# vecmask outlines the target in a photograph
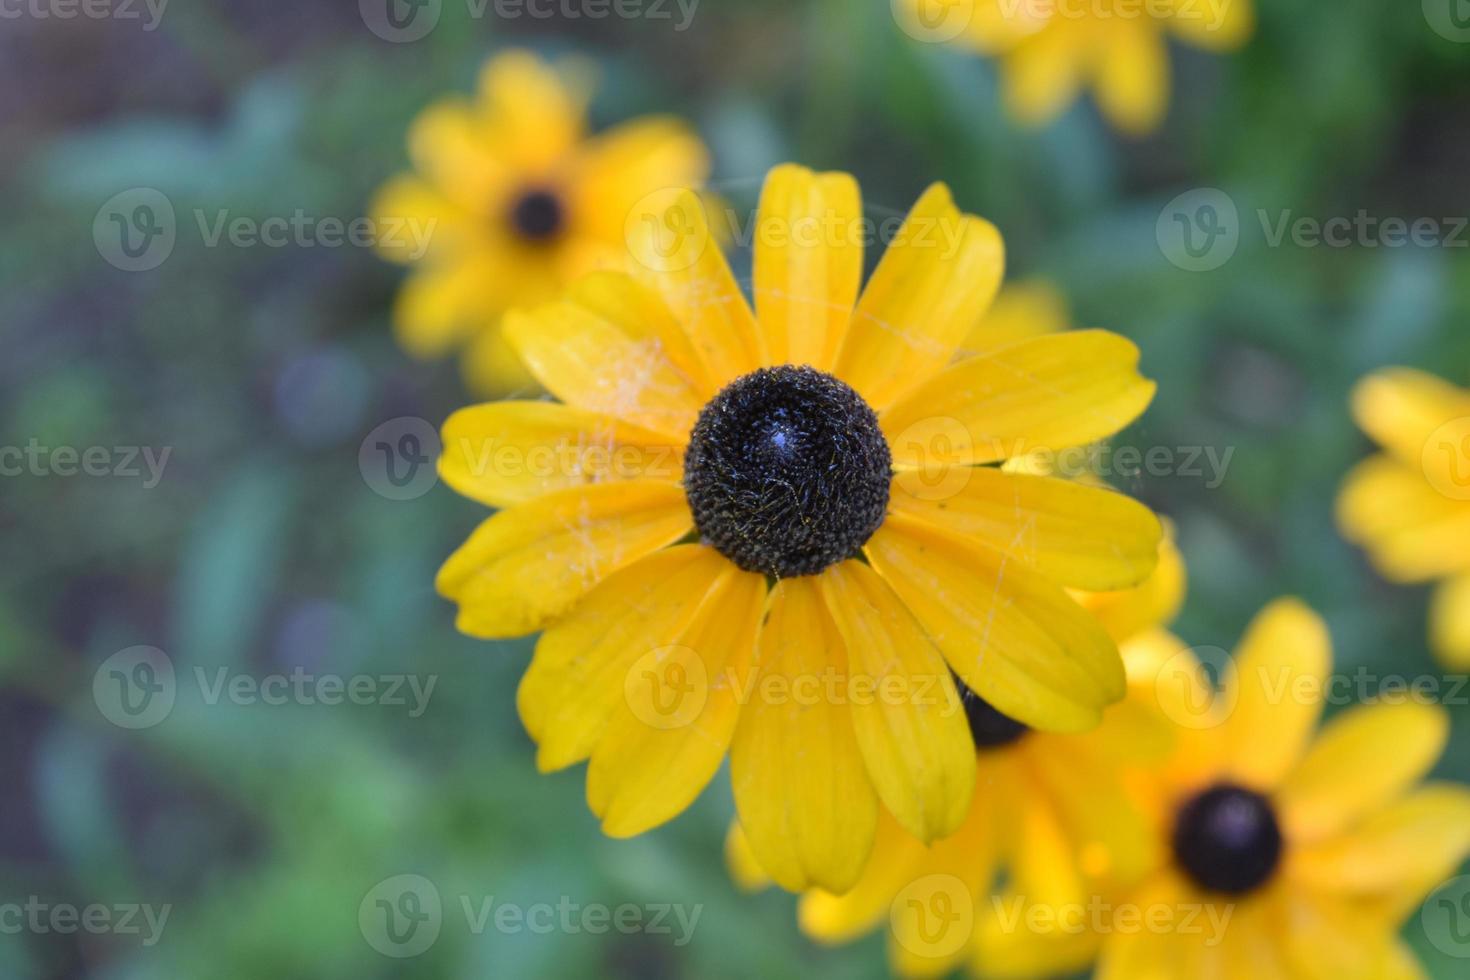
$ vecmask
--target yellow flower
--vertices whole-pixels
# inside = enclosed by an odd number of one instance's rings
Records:
[[[1103,330],[1047,335],[951,364],[958,347],[987,309],[1002,279],[1003,244],[991,224],[961,213],[942,184],[921,196],[859,296],[865,237],[859,190],[851,176],[782,165],[766,179],[754,249],[754,313],[712,239],[697,195],[685,190],[636,227],[634,274],[596,273],[558,302],[507,317],[506,333],[541,383],[562,402],[501,402],[460,411],[446,423],[441,473],[455,490],[503,510],[485,522],[439,572],[437,589],[459,604],[458,627],[486,639],[543,631],[517,700],[544,771],[588,760],[587,799],[611,836],[634,835],[676,816],[700,793],[729,750],[735,801],[761,863],[792,889],[815,883],[841,891],[857,878],[878,828],[879,801],[907,831],[925,842],[952,834],[965,818],[975,782],[975,757],[951,671],[989,703],[1038,730],[1086,731],[1126,689],[1115,641],[1063,589],[1113,590],[1137,583],[1154,570],[1161,527],[1151,512],[1120,494],[1045,477],[1007,474],[992,464],[1032,447],[1080,445],[1118,431],[1144,411],[1156,387],[1137,373],[1137,348]]]
[[[1338,502],[1338,523],[1345,536],[1365,548],[1379,572],[1394,582],[1410,583],[1441,579],[1431,607],[1431,644],[1444,663],[1453,669],[1470,670],[1470,393],[1428,374],[1404,368],[1388,368],[1366,377],[1356,387],[1351,408],[1360,427],[1386,450],[1360,464],[1345,480]]]
[[[1091,87],[1101,110],[1116,127],[1134,135],[1154,130],[1166,110],[1170,85],[1166,38],[1171,35],[1190,44],[1216,52],[1240,47],[1254,30],[1253,0],[960,0],[904,0],[916,36],[950,37],[998,60],[1005,104],[1014,118],[1033,125],[1049,121],[1064,111],[1084,87]]]
[[[1137,887],[1119,896],[1103,936],[1098,980],[1161,980],[1183,976],[1389,980],[1423,975],[1395,934],[1403,917],[1470,852],[1470,790],[1453,784],[1416,786],[1436,761],[1445,744],[1449,723],[1443,709],[1411,700],[1350,708],[1317,730],[1331,666],[1330,638],[1320,618],[1296,600],[1281,600],[1266,608],[1250,627],[1214,697],[1188,650],[1160,651],[1157,687],[1165,713],[1179,722],[1175,754],[1167,763],[1140,774],[1139,795],[1150,803],[1160,864]]]
[[[824,943],[846,942],[886,923],[890,964],[897,975],[941,976],[966,959],[974,972],[995,977],[1027,977],[1076,972],[1095,957],[1097,936],[1050,935],[1044,942],[1018,935],[1007,919],[1024,901],[1082,906],[1103,880],[1135,880],[1156,861],[1143,812],[1124,790],[1123,767],[1163,761],[1171,747],[1171,733],[1153,690],[1158,650],[1177,645],[1160,627],[1175,615],[1184,595],[1184,565],[1170,538],[1162,540],[1158,569],[1140,587],[1102,594],[1078,594],[1079,602],[1102,614],[1128,665],[1129,697],[1106,710],[1100,727],[1082,735],[1057,735],[1027,730],[971,695],[965,700],[977,754],[977,786],[970,814],[957,834],[927,847],[884,815],[876,845],[862,876],[846,895],[810,890],[800,901],[802,930]],[[731,875],[745,888],[762,887],[769,880],[736,822],[726,842]]]
[[[700,141],[681,121],[660,117],[638,119],[591,138],[586,134],[585,92],[528,52],[513,51],[494,58],[483,68],[476,99],[451,98],[428,108],[414,121],[407,140],[415,173],[397,176],[382,187],[370,209],[379,232],[380,252],[390,260],[415,266],[395,305],[393,318],[399,341],[414,356],[435,357],[466,346],[464,369],[472,387],[492,395],[522,390],[534,382],[500,336],[499,319],[509,307],[552,300],[574,279],[598,267],[620,265],[626,251],[624,220],[639,199],[661,188],[699,184],[708,176],[708,154]]]

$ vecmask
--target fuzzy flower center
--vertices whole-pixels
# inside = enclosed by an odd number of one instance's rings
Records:
[[[693,428],[685,461],[684,487],[701,537],[742,569],[780,578],[814,574],[842,560],[853,557],[883,521],[889,497],[891,454],[874,412],[849,385],[811,367],[784,366],[757,370],[730,383],[705,406]]]
[[[1203,889],[1231,895],[1244,895],[1264,885],[1276,871],[1283,852],[1283,839],[1273,806],[1267,798],[1253,791],[1230,784],[1219,784],[1190,799],[1178,812],[1172,845],[1178,863],[1193,881]]]
[[[513,203],[510,212],[510,222],[516,233],[522,238],[530,242],[543,243],[555,238],[562,232],[565,222],[565,207],[560,197],[553,191],[543,188],[532,188],[522,193]]]

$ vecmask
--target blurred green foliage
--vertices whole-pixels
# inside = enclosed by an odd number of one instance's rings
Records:
[[[389,44],[368,31],[353,4],[177,3],[150,32],[134,21],[21,17],[0,26],[0,202],[0,445],[172,447],[164,479],[6,476],[0,496],[0,731],[6,781],[0,813],[0,901],[171,905],[161,941],[84,934],[0,937],[0,976],[240,977],[884,976],[880,938],[829,951],[798,936],[789,895],[740,896],[724,874],[720,848],[731,805],[722,779],[675,824],[628,843],[602,838],[582,799],[582,771],[538,776],[513,701],[531,643],[477,643],[457,634],[432,574],[483,513],[442,488],[407,502],[374,494],[356,468],[359,440],[382,421],[408,415],[437,422],[467,399],[453,365],[410,362],[392,343],[386,315],[401,274],[361,248],[207,248],[192,215],[356,217],[376,184],[405,165],[404,128],[418,109],[446,93],[468,91],[484,57],[510,43],[593,57],[602,75],[593,117],[602,125],[653,110],[688,116],[714,147],[719,188],[748,205],[767,166],[785,159],[856,173],[873,215],[901,214],[930,180],[949,181],[963,208],[991,218],[1007,236],[1012,276],[1045,275],[1065,291],[1078,321],[1135,337],[1161,393],[1128,444],[1235,449],[1225,481],[1141,475],[1120,481],[1177,521],[1192,580],[1179,632],[1191,643],[1231,647],[1251,614],[1274,595],[1300,594],[1330,619],[1341,669],[1429,675],[1422,590],[1385,586],[1334,530],[1330,506],[1341,476],[1368,448],[1345,414],[1349,385],[1374,365],[1409,362],[1470,383],[1470,281],[1464,248],[1271,248],[1255,215],[1454,217],[1470,209],[1470,48],[1436,36],[1415,4],[1263,2],[1254,43],[1232,58],[1174,48],[1175,87],[1167,126],[1144,142],[1116,138],[1085,102],[1043,131],[1020,130],[999,112],[993,66],[959,49],[917,43],[897,30],[883,0],[704,0],[686,33],[654,21],[502,21],[446,0],[438,27],[419,43]],[[459,897],[519,903],[678,903],[703,909],[692,943],[654,935],[471,932],[459,912]],[[323,674],[435,677],[429,710],[413,718],[404,706],[209,704],[193,671],[263,676],[299,668]],[[93,672],[110,655],[140,643],[166,650],[178,670],[178,702],[164,723],[134,732],[108,724],[92,699]],[[180,216],[177,246],[159,269],[129,274],[104,262],[91,237],[96,212],[112,195],[139,186],[163,191]],[[380,880],[407,872],[431,879],[447,905],[442,937],[419,959],[382,957],[359,930],[358,905]],[[1242,215],[1238,254],[1208,274],[1176,269],[1155,244],[1155,223],[1168,200],[1200,186],[1225,189]],[[1442,775],[1470,779],[1470,713],[1461,705]],[[1409,923],[1407,933],[1437,978],[1463,975]]]

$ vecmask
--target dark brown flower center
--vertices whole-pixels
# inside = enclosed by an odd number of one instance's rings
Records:
[[[730,383],[706,405],[693,429],[685,461],[684,486],[700,536],[741,568],[779,578],[813,574],[856,554],[883,521],[889,497],[891,454],[874,412],[849,385],[810,367],[782,366],[757,370]]]
[[[545,188],[533,188],[521,194],[512,205],[510,216],[511,225],[522,239],[537,243],[545,243],[559,236],[565,225],[565,207],[561,198],[554,192]]]
[[[1177,814],[1173,839],[1173,848],[1177,862],[1194,882],[1204,889],[1231,895],[1244,895],[1264,885],[1275,873],[1283,853],[1283,839],[1274,808],[1265,796],[1233,784],[1221,783],[1195,796],[1182,806]]]

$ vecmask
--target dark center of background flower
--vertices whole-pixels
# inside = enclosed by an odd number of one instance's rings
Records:
[[[685,461],[684,487],[701,537],[742,569],[780,578],[814,574],[855,554],[884,520],[889,494],[892,458],[874,412],[851,387],[811,366],[763,368],[730,383],[706,405],[693,429]]]
[[[972,690],[956,675],[951,674],[963,705],[976,749],[993,749],[1007,746],[1018,741],[1031,730],[1028,726],[1004,714]]]
[[[1273,806],[1267,798],[1253,791],[1230,784],[1219,784],[1194,797],[1181,808],[1176,818],[1173,847],[1178,863],[1195,883],[1207,890],[1233,895],[1241,895],[1253,891],[1268,881],[1277,868],[1283,851],[1283,839]]]
[[[517,198],[512,206],[510,218],[516,233],[524,239],[538,243],[549,241],[559,235],[565,223],[565,208],[559,195],[547,188],[534,188],[524,192]]]

